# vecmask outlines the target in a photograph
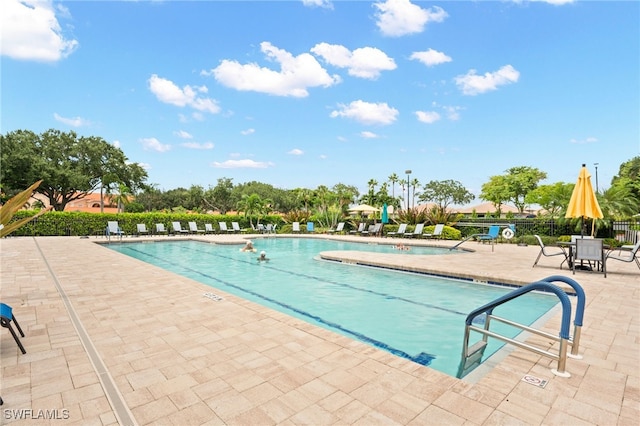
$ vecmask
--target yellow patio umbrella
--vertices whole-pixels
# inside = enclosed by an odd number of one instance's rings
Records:
[[[584,218],[590,218],[592,219],[603,218],[603,214],[600,207],[591,183],[591,175],[588,171],[584,163],[580,172],[569,203],[567,209],[565,216],[567,218],[581,218],[584,225]],[[592,236],[594,232],[594,228],[592,225]]]

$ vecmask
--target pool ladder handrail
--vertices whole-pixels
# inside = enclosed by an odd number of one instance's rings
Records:
[[[487,344],[488,337],[493,337],[510,344],[551,358],[558,361],[557,368],[551,370],[553,374],[563,377],[571,377],[566,370],[567,347],[571,345],[571,353],[568,357],[580,359],[579,346],[585,306],[585,294],[583,288],[574,280],[568,277],[557,275],[553,275],[515,290],[473,311],[467,316],[464,336],[462,357],[458,373],[459,379],[479,364]],[[540,290],[554,293],[560,300],[562,307],[562,313],[561,328],[558,336],[493,315],[494,308],[534,290]],[[498,334],[489,330],[491,319],[560,342],[560,347],[557,354],[548,351]],[[573,339],[569,333],[571,314],[571,305],[567,293],[552,282],[562,282],[572,287],[575,292],[577,299]],[[470,331],[475,331],[483,335],[482,340],[469,347]],[[482,313],[486,315],[484,328],[477,327],[472,324],[473,320]]]

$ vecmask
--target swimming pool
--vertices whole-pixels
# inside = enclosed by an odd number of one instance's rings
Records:
[[[510,291],[506,288],[475,284],[470,282],[322,261],[316,259],[318,252],[336,250],[394,251],[388,246],[303,238],[269,238],[254,241],[257,251],[265,250],[270,262],[257,262],[258,253],[239,252],[239,245],[219,245],[194,241],[110,244],[109,248],[238,296],[250,300],[369,344],[451,375],[456,375],[462,349],[465,316],[472,310]],[[544,294],[530,293],[496,309],[496,314],[530,325],[557,304],[557,298]],[[492,338],[485,352],[486,359],[504,344]],[[503,326],[496,331],[513,338],[518,332]],[[437,253],[445,251],[424,247],[425,252]],[[415,254],[424,249],[412,249]]]

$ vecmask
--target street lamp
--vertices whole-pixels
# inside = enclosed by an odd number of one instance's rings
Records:
[[[598,167],[599,163],[594,163],[595,169],[596,187],[596,193],[599,193],[598,182]]]
[[[409,206],[410,190],[410,174],[413,172],[410,170],[405,170],[405,172],[407,175],[407,211],[409,210]]]

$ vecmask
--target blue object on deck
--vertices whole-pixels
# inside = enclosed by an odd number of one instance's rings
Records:
[[[15,341],[23,354],[27,353],[10,323],[13,321],[21,336],[23,337],[25,336],[21,328],[12,312],[12,308],[10,306],[0,302],[0,325],[5,328],[9,329]]]

